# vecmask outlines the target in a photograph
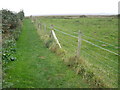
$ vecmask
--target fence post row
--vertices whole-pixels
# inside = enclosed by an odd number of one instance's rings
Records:
[[[81,33],[79,29],[78,36],[78,44],[77,53],[77,57],[80,58],[80,54],[81,42]]]

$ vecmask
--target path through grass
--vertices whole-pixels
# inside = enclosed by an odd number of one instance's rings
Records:
[[[88,88],[89,86],[88,84],[83,81],[81,77],[75,74],[74,71],[73,71],[64,64],[60,58],[46,48],[38,35],[34,27],[30,21],[29,19],[25,19],[23,25],[23,30],[21,35],[18,41],[17,42],[17,52],[15,56],[17,57],[17,60],[15,61],[11,61],[7,66],[6,74],[5,78],[6,82],[11,83],[10,86],[10,87],[15,88],[61,88],[59,87],[66,88]],[[5,85],[3,85],[3,87],[8,87]]]

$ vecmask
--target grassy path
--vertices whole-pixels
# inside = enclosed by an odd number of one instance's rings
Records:
[[[81,77],[77,75],[70,69],[65,65],[64,64],[60,58],[46,48],[38,35],[34,27],[30,21],[29,19],[25,19],[23,24],[23,30],[21,35],[18,41],[17,42],[17,52],[15,56],[17,57],[17,60],[15,61],[10,62],[7,67],[9,68],[6,73],[6,77],[5,80],[12,83],[11,86],[13,88],[61,88],[85,88],[89,87],[89,85],[83,81]]]

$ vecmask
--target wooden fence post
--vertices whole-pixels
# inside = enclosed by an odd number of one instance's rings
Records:
[[[40,23],[38,23],[38,30],[40,30]]]
[[[54,25],[52,23],[51,26],[50,26],[53,31],[54,29]]]
[[[46,24],[44,24],[44,30],[46,33]]]
[[[80,58],[80,54],[81,44],[81,33],[79,29],[78,36],[78,44],[77,53],[77,57]]]
[[[39,31],[39,23],[37,23],[37,28]]]
[[[49,37],[51,38],[52,36],[52,30],[54,30],[54,28],[52,24],[50,26],[51,29]]]
[[[40,22],[40,30],[42,30],[42,24]]]

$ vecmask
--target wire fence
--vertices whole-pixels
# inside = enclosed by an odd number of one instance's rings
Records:
[[[119,72],[118,69],[118,56],[120,56],[119,54],[115,52],[100,46],[94,43],[97,43],[95,42],[103,43],[108,45],[114,49],[116,46],[112,44],[99,40],[95,39],[92,37],[86,36],[88,35],[81,34],[82,38],[81,37],[82,43],[80,51],[80,57],[84,58],[84,60],[90,64],[88,65],[92,65],[91,68],[95,70],[96,70],[95,74],[101,76],[99,77],[104,76],[103,81],[105,81],[106,79],[106,81],[109,85],[112,84],[116,86],[118,85],[117,80],[118,82],[118,76],[117,76]],[[59,41],[62,47],[63,48],[67,50],[72,54],[72,53],[76,53],[78,48],[78,36],[77,36],[78,33],[71,32],[67,33],[69,32],[64,32],[64,29],[63,29],[59,27],[54,25],[53,29],[50,24],[48,25],[44,23],[43,25],[43,23],[39,23],[39,20],[38,22],[38,26],[40,29],[38,30],[43,30],[47,33],[51,31],[52,29],[54,30]],[[93,42],[89,41],[89,39],[91,39],[95,41]],[[98,68],[102,70],[103,71],[99,71]],[[76,35],[72,35],[72,34],[76,34]],[[58,28],[60,29],[57,29]],[[110,81],[112,82],[109,82]]]
[[[116,53],[104,48],[93,43],[87,40],[83,39],[82,40],[94,46],[99,48],[108,52],[116,55],[118,56],[120,55]],[[90,56],[94,56],[97,57],[95,56],[104,57],[104,58],[106,62],[106,59],[112,62],[112,63],[116,63],[114,64],[118,65],[118,62],[110,59],[110,58],[107,57],[98,53],[94,51],[96,53],[94,55],[90,55]],[[57,29],[53,29],[56,31],[58,31],[66,35],[70,35],[68,36],[75,38],[79,38],[77,37],[72,35],[64,32]],[[106,64],[107,65],[103,65],[111,69],[113,67],[110,67],[110,66]],[[102,64],[104,64],[104,62],[100,61],[98,61]],[[117,72],[119,71],[117,70],[113,70]],[[90,49],[89,48],[89,50],[90,50]],[[98,60],[98,59],[97,58],[97,60]]]
[[[107,42],[102,41],[89,36],[87,36],[83,34],[81,35],[84,36],[88,38],[96,41],[102,43],[106,44],[115,48],[115,47],[120,48],[118,46],[111,44]],[[55,27],[60,29],[63,30],[61,27],[55,26]],[[78,34],[78,32],[77,32],[73,32],[71,33]],[[105,37],[104,40],[106,40]]]
[[[119,54],[109,50],[95,44],[87,40],[83,39],[82,40],[94,46],[104,50],[116,55],[120,55]],[[75,38],[79,38],[75,36],[64,32],[54,28],[55,31],[58,31],[66,35],[68,35]]]

